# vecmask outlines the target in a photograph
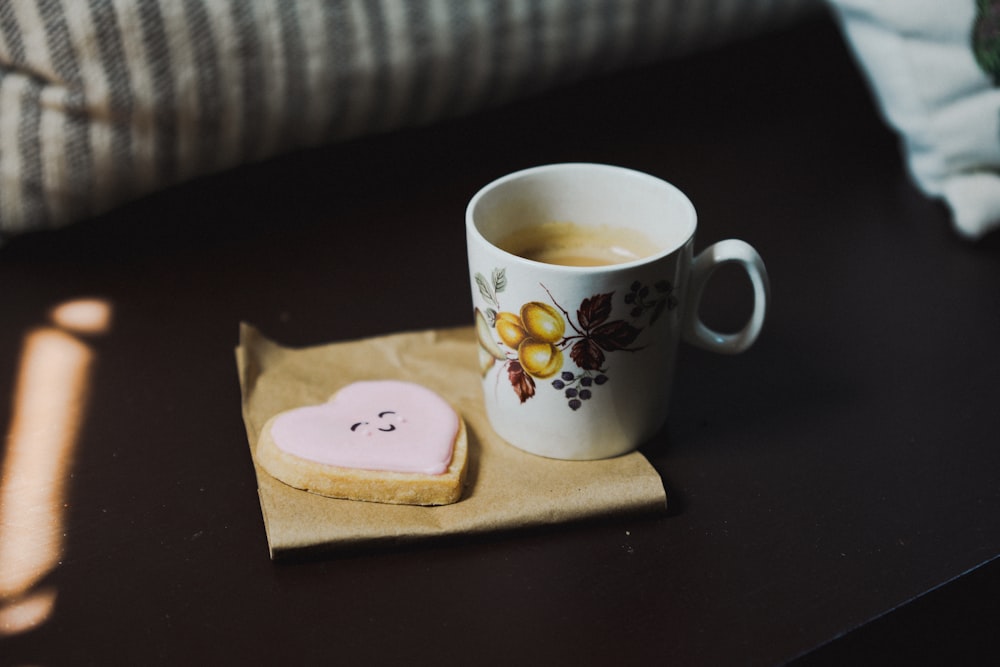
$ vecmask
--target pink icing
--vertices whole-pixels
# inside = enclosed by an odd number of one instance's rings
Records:
[[[326,403],[293,409],[279,415],[272,425],[271,434],[278,448],[296,456],[322,464],[361,469],[441,474],[449,467],[459,424],[458,416],[449,404],[434,392],[420,385],[401,381],[387,380],[359,382],[347,386]]]

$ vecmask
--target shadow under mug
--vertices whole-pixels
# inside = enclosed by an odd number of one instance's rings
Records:
[[[509,174],[483,187],[469,202],[466,213],[468,257],[485,406],[490,423],[499,436],[519,449],[550,458],[581,460],[607,458],[633,451],[654,435],[666,420],[678,344],[682,340],[708,350],[730,354],[742,352],[754,343],[762,328],[769,298],[769,281],[763,261],[751,245],[736,239],[722,240],[693,255],[697,216],[693,205],[677,187],[648,174],[616,166],[582,163],[544,165]],[[628,235],[644,239],[643,250],[637,257],[599,266],[570,266],[527,259],[506,249],[509,240],[534,233],[541,225],[561,224],[606,238]],[[752,283],[754,303],[748,322],[736,333],[720,333],[702,323],[698,305],[714,271],[727,263],[742,267]]]

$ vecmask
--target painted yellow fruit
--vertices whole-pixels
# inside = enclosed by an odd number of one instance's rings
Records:
[[[495,326],[500,339],[509,347],[516,350],[518,347],[527,336],[527,334],[518,315],[508,312],[501,312],[497,314]]]
[[[539,379],[544,379],[552,376],[560,370],[563,364],[562,351],[548,342],[529,337],[522,341],[518,349],[518,355],[521,366],[529,375]]]
[[[492,337],[492,331],[488,324],[484,315],[477,307],[475,310],[475,325],[478,341],[481,349],[494,359],[499,360],[503,360],[506,358],[504,352]]]
[[[523,327],[529,337],[548,343],[555,343],[562,339],[565,332],[565,322],[557,309],[550,305],[540,302],[530,302],[521,307],[520,318],[523,323]]]

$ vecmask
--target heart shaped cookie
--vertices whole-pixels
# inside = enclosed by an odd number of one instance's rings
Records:
[[[332,497],[404,504],[447,504],[460,498],[467,455],[467,445],[464,425],[452,407],[436,393],[418,384],[391,380],[354,383],[345,387],[323,404],[300,407],[275,415],[264,425],[256,451],[258,463],[272,476],[294,487]]]

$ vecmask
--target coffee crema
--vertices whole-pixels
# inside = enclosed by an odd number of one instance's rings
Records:
[[[658,248],[641,232],[623,227],[603,226],[586,226],[571,222],[549,222],[519,230],[500,240],[497,244],[501,249],[526,259],[549,264],[568,266],[603,266],[626,263],[644,258],[657,252]]]

